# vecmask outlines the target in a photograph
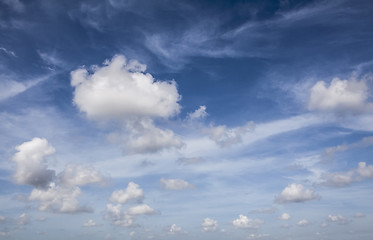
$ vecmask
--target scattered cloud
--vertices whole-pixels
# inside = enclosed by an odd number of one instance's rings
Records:
[[[6,54],[13,57],[17,57],[17,56],[14,52],[3,47],[0,47],[0,50],[4,52]]]
[[[94,183],[99,183],[104,184],[106,181],[106,177],[102,176],[100,172],[96,171],[93,167],[85,167],[80,165],[70,164],[65,167],[65,168],[62,172],[58,174],[57,178],[58,178],[60,184],[66,186],[81,186]]]
[[[313,190],[305,189],[303,185],[294,183],[291,184],[289,184],[275,199],[275,203],[286,203],[299,202],[303,202],[313,200],[319,198],[319,197]]]
[[[216,230],[218,226],[218,222],[216,220],[209,218],[205,218],[201,224],[202,230],[202,231],[207,232],[212,232]]]
[[[340,215],[328,215],[328,218],[327,218],[329,222],[334,222],[340,224],[344,224],[348,223],[348,221],[344,216]]]
[[[240,214],[238,219],[233,220],[232,224],[233,224],[234,227],[244,229],[257,229],[264,223],[262,220],[256,219],[251,219],[244,215]]]
[[[91,219],[90,219],[85,223],[82,225],[85,227],[95,227],[99,225]]]
[[[278,217],[278,219],[283,220],[289,220],[291,217],[289,213],[282,213],[282,215]]]
[[[53,182],[49,184],[48,188],[44,189],[33,189],[29,197],[29,200],[37,200],[40,202],[39,209],[41,211],[48,211],[60,213],[72,213],[89,212],[93,211],[90,207],[80,205],[77,199],[78,196],[81,195],[81,189],[76,186],[71,186],[67,187],[59,186]]]
[[[309,225],[309,221],[305,219],[303,219],[297,222],[297,224],[298,226],[303,227],[308,226]]]
[[[188,188],[194,188],[195,186],[189,183],[188,182],[181,179],[167,179],[161,178],[160,181],[161,185],[165,188],[169,190],[182,190]]]
[[[33,138],[31,141],[25,142],[15,148],[18,152],[11,158],[17,164],[17,168],[15,173],[13,177],[17,183],[31,185],[37,188],[46,188],[50,182],[54,179],[55,175],[55,171],[47,168],[46,161],[46,157],[55,153],[55,148],[49,144],[46,139],[38,138]]]
[[[180,233],[182,230],[183,229],[175,224],[172,224],[168,230],[168,232],[167,230],[168,234],[173,234],[171,235],[175,234]]]
[[[367,103],[368,95],[368,91],[369,89],[366,83],[366,79],[360,80],[360,81],[354,78],[347,80],[342,80],[338,78],[334,78],[331,82],[329,86],[323,81],[319,81],[311,88],[310,93],[310,98],[308,104],[308,109],[311,110],[327,112],[335,112],[339,114],[354,113],[361,113],[373,109],[372,103]],[[367,76],[367,78],[371,76]]]
[[[322,180],[321,184],[326,186],[337,187],[343,187],[349,185],[354,182],[357,182],[362,181],[369,178],[373,178],[373,165],[366,165],[366,162],[359,162],[357,168],[355,169],[350,170],[346,172],[337,172],[327,173],[322,176]]]
[[[358,212],[354,214],[354,217],[357,218],[363,218],[367,216],[363,213],[359,212]]]
[[[270,237],[270,234],[250,234],[248,238],[249,239],[261,239],[265,238]]]
[[[212,140],[221,147],[229,147],[238,143],[242,143],[242,136],[247,133],[250,132],[254,131],[255,127],[255,126],[254,122],[249,122],[243,126],[238,127],[234,128],[227,128],[227,126],[223,125],[215,126],[217,127],[211,126],[211,127],[204,130],[204,131],[209,137]]]
[[[140,202],[143,200],[144,196],[143,190],[139,187],[139,185],[133,182],[130,182],[125,190],[118,190],[113,192],[109,200],[112,202],[121,204],[126,203],[131,201],[135,201]]]
[[[205,118],[208,115],[206,111],[206,106],[203,105],[198,108],[198,109],[193,112],[188,114],[188,119],[192,120],[196,120]]]

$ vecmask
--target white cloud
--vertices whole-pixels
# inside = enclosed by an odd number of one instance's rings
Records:
[[[146,117],[156,117],[167,118],[176,114],[181,110],[178,102],[180,98],[174,81],[168,82],[155,81],[153,77],[148,73],[142,73],[146,70],[146,66],[138,63],[137,61],[133,61],[128,64],[124,56],[118,54],[110,61],[106,61],[103,67],[96,66],[91,72],[83,68],[71,72],[71,85],[75,88],[73,101],[82,112],[86,113],[89,118],[100,119],[130,119]]]
[[[346,224],[348,221],[344,216],[340,215],[328,215],[328,221],[331,222],[335,222],[339,224]]]
[[[250,234],[248,238],[249,239],[261,239],[266,238],[270,236],[269,234]]]
[[[107,60],[102,67],[94,66],[89,70],[81,68],[71,72],[71,85],[75,88],[73,101],[80,111],[85,113],[89,118],[101,121],[116,121],[121,123],[124,128],[124,145],[125,152],[129,154],[144,153],[151,153],[168,148],[179,148],[183,145],[181,139],[174,134],[171,130],[158,128],[154,125],[154,120],[160,118],[165,119],[174,116],[180,112],[180,106],[178,102],[181,98],[177,90],[175,81],[155,81],[153,77],[148,73],[143,73],[146,69],[146,65],[140,64],[136,60],[132,60],[128,63],[124,56],[117,54],[111,61]]]
[[[289,213],[283,213],[280,217],[279,215],[279,219],[282,220],[289,220],[291,217]]]
[[[309,225],[309,221],[305,219],[301,219],[303,220],[298,221],[297,225],[301,227],[308,226]]]
[[[129,208],[126,212],[127,214],[132,215],[148,215],[155,214],[155,210],[148,205],[146,204],[142,204]]]
[[[237,228],[248,229],[258,229],[263,222],[262,220],[256,219],[251,219],[244,215],[240,214],[238,219],[236,219],[232,222],[233,226]]]
[[[111,220],[112,224],[123,227],[129,227],[134,225],[134,216],[126,214],[126,213],[122,211],[122,205],[120,204],[115,205],[109,204],[107,204],[106,207],[106,212],[105,217]]]
[[[48,211],[62,213],[68,213],[89,212],[93,210],[85,206],[81,206],[77,198],[81,193],[80,188],[76,186],[72,186],[66,187],[58,186],[53,182],[49,184],[48,189],[33,189],[29,197],[29,200],[36,200],[40,201],[39,210],[42,211]]]
[[[143,190],[139,187],[139,185],[133,182],[130,182],[125,190],[118,190],[113,192],[109,200],[112,202],[119,203],[121,204],[126,203],[130,201],[139,201],[141,202],[143,200],[144,196]]]
[[[201,224],[202,230],[205,232],[212,232],[216,230],[218,226],[218,222],[216,220],[209,218],[205,218]]]
[[[85,227],[95,227],[99,225],[91,219],[90,219],[85,223],[82,225]]]
[[[30,222],[29,218],[26,213],[22,213],[17,219],[16,225],[17,223],[17,225],[22,227],[23,226],[29,223]]]
[[[123,145],[125,152],[130,154],[143,153],[153,153],[158,151],[162,149],[173,148],[179,148],[183,146],[183,142],[179,137],[174,134],[174,132],[168,129],[163,129],[156,127],[151,119],[143,119],[135,123],[128,124],[128,129],[130,129],[128,136],[125,137],[123,141]]]
[[[175,234],[181,232],[182,228],[181,230],[181,227],[177,226],[176,224],[172,224],[169,229],[168,232],[170,234]]]
[[[368,87],[364,79],[360,81],[353,78],[348,80],[342,80],[338,78],[334,78],[328,87],[324,81],[317,82],[311,89],[310,94],[310,98],[308,104],[308,110],[324,111],[328,111],[340,113],[345,113],[349,112],[356,113],[363,112],[367,110],[372,107],[372,104],[365,101],[368,99]]]
[[[242,142],[242,137],[245,133],[253,131],[255,129],[255,125],[253,122],[249,122],[243,126],[238,127],[234,128],[228,128],[224,125],[221,125],[214,127],[213,126],[209,128],[204,130],[204,131],[210,138],[212,140],[221,147],[229,147],[235,144]]]
[[[206,111],[206,106],[202,105],[204,106],[201,106],[196,110],[193,112],[188,114],[188,118],[191,120],[203,119],[204,118],[208,115]]]
[[[357,218],[364,218],[366,215],[364,213],[358,212],[354,214],[354,217]]]
[[[55,153],[54,147],[50,145],[46,139],[37,138],[33,138],[31,141],[25,142],[23,144],[16,146],[17,153],[13,155],[12,160],[17,163],[17,168],[14,177],[15,181],[20,184],[26,184],[31,185],[35,187],[45,188],[54,179],[55,175],[55,171],[47,169],[46,161],[46,157]]]
[[[162,178],[161,177],[160,182],[162,185],[164,187],[169,190],[180,190],[188,188],[194,188],[194,185],[191,184],[186,181],[185,181],[181,179],[166,179]]]
[[[65,167],[65,168],[59,175],[58,173],[58,178],[61,185],[74,186],[83,186],[87,184],[96,183],[104,183],[106,180],[104,176],[103,176],[97,171],[92,167],[85,167],[78,165],[70,164]]]
[[[294,183],[290,184],[276,197],[275,202],[280,203],[302,202],[313,200],[318,198],[319,196],[315,194],[313,190],[305,189],[303,185]]]
[[[323,185],[335,187],[342,187],[351,184],[351,183],[360,181],[364,180],[368,178],[373,178],[373,165],[366,165],[366,162],[359,162],[357,168],[346,172],[337,172],[324,174],[322,177],[323,182],[321,184]]]

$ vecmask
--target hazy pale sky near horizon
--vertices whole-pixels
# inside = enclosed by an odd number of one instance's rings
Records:
[[[372,240],[373,234],[373,2],[368,0],[295,0],[217,1],[127,0],[0,0],[0,239],[93,239],[207,239],[289,239]]]

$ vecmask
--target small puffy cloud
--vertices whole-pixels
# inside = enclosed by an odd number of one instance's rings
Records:
[[[250,234],[248,238],[249,239],[261,239],[270,237],[270,235],[268,234]]]
[[[204,131],[209,137],[212,140],[221,147],[229,147],[238,143],[242,142],[242,135],[246,134],[247,132],[251,132],[255,129],[255,125],[254,122],[249,122],[243,126],[238,127],[234,128],[227,128],[227,126],[223,125],[221,125],[214,127],[213,126],[209,128],[204,130]]]
[[[85,223],[82,225],[85,227],[95,227],[99,225],[91,219],[90,219]]]
[[[65,168],[59,175],[58,173],[58,178],[61,185],[72,186],[82,186],[93,183],[104,183],[106,180],[104,176],[103,176],[97,171],[92,167],[85,167],[78,165],[70,164],[65,167]]]
[[[372,104],[365,101],[368,99],[368,91],[369,89],[364,79],[360,81],[353,78],[348,80],[342,80],[338,78],[334,78],[331,82],[329,86],[323,81],[319,81],[311,88],[310,93],[310,98],[308,104],[308,109],[311,110],[328,112],[345,113],[358,113],[363,112],[370,108],[372,108]]]
[[[148,215],[155,214],[155,210],[148,205],[146,204],[142,204],[129,208],[126,212],[127,214],[132,215]]]
[[[256,219],[251,219],[244,215],[240,214],[238,219],[235,219],[232,223],[234,227],[244,229],[258,229],[263,222],[262,220]]]
[[[209,218],[205,218],[201,224],[202,230],[205,232],[212,232],[216,230],[218,226],[218,222],[216,220]]]
[[[366,215],[364,213],[358,212],[354,214],[354,217],[357,218],[364,218]]]
[[[77,198],[81,193],[80,187],[74,186],[64,187],[55,185],[55,183],[50,183],[48,189],[33,189],[29,197],[29,200],[37,200],[40,202],[39,209],[41,211],[48,211],[62,213],[68,213],[89,212],[93,210],[85,206],[81,206]]]
[[[181,232],[182,228],[176,225],[177,224],[172,224],[168,230],[168,232],[167,230],[168,234],[176,234]]]
[[[118,190],[113,192],[109,200],[112,202],[119,203],[121,204],[126,203],[130,201],[139,201],[141,202],[143,200],[144,196],[143,190],[139,187],[139,185],[133,182],[130,182],[125,190]]]
[[[286,203],[299,202],[303,202],[313,200],[319,198],[319,197],[313,190],[305,189],[303,185],[294,183],[293,183],[291,184],[290,184],[276,197],[275,202],[278,203]]]
[[[309,221],[305,219],[303,219],[297,222],[297,224],[298,226],[303,227],[308,226],[309,225]]]
[[[198,109],[193,112],[188,114],[188,119],[193,120],[201,119],[206,117],[208,115],[206,111],[206,106],[200,106]]]
[[[278,219],[283,220],[289,220],[291,217],[289,213],[284,213],[280,216],[279,217]]]
[[[75,88],[73,101],[82,112],[86,113],[89,118],[108,120],[115,119],[134,119],[146,117],[156,117],[167,118],[176,114],[181,110],[178,102],[180,98],[174,81],[167,82],[157,81],[148,73],[144,73],[146,66],[135,61],[130,61],[128,64],[125,57],[121,55],[116,55],[111,61],[106,61],[102,67],[95,66],[91,71],[81,68],[71,72],[71,85]]]
[[[194,185],[191,184],[186,181],[185,181],[181,179],[167,179],[161,178],[160,181],[161,185],[165,188],[169,190],[182,190],[188,188],[194,188]]]
[[[55,175],[55,171],[48,169],[46,163],[46,157],[55,153],[55,148],[49,144],[46,139],[38,138],[33,138],[31,141],[25,142],[15,148],[18,152],[12,156],[12,160],[17,163],[17,168],[15,173],[13,177],[17,183],[31,185],[38,188],[43,188],[47,187],[50,182],[54,179]]]
[[[328,215],[328,221],[330,222],[334,222],[340,224],[346,224],[348,221],[344,216],[340,215]]]
[[[369,178],[373,178],[373,165],[366,165],[366,162],[359,162],[357,168],[346,172],[337,172],[324,174],[322,177],[323,182],[320,184],[333,187],[343,187],[355,182],[361,181]]]

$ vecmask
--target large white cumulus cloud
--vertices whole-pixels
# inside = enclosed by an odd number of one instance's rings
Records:
[[[81,111],[87,114],[89,118],[108,119],[116,118],[123,119],[130,119],[140,117],[158,117],[167,118],[178,113],[180,109],[178,102],[181,98],[177,90],[175,82],[155,81],[153,77],[148,73],[142,73],[146,70],[146,66],[134,61],[127,62],[125,57],[121,55],[117,55],[110,61],[106,61],[103,67],[95,67],[92,72],[84,68],[77,69],[71,73],[71,84],[75,89],[73,101]]]
[[[80,111],[86,114],[88,118],[100,121],[114,121],[120,123],[122,128],[118,132],[110,135],[110,139],[123,145],[125,154],[151,153],[170,148],[180,148],[183,144],[180,138],[174,134],[172,130],[159,128],[154,121],[160,119],[167,119],[179,113],[181,108],[178,102],[181,98],[177,90],[175,81],[156,81],[149,73],[145,73],[146,66],[134,60],[127,62],[126,58],[121,55],[117,55],[111,60],[104,63],[102,67],[96,66],[91,67],[91,69],[81,68],[71,72],[71,85],[75,88],[73,101]]]
[[[359,81],[354,78],[347,80],[343,80],[338,78],[334,78],[328,86],[324,81],[319,81],[311,88],[310,93],[310,98],[308,104],[308,109],[312,110],[328,112],[326,111],[333,112],[344,114],[347,113],[359,113],[367,111],[372,109],[372,104],[367,102],[369,89],[365,79],[365,78]]]
[[[302,202],[313,200],[319,198],[319,196],[312,190],[304,188],[304,186],[300,184],[293,183],[291,184],[290,184],[276,197],[275,202],[280,203]]]
[[[46,157],[55,153],[54,147],[50,145],[46,139],[38,138],[33,138],[31,141],[25,142],[15,148],[18,152],[13,156],[12,160],[17,163],[17,168],[14,177],[15,181],[20,184],[25,184],[40,188],[44,188],[48,186],[49,182],[51,182],[55,176],[55,171],[48,169],[47,166],[45,157]]]

